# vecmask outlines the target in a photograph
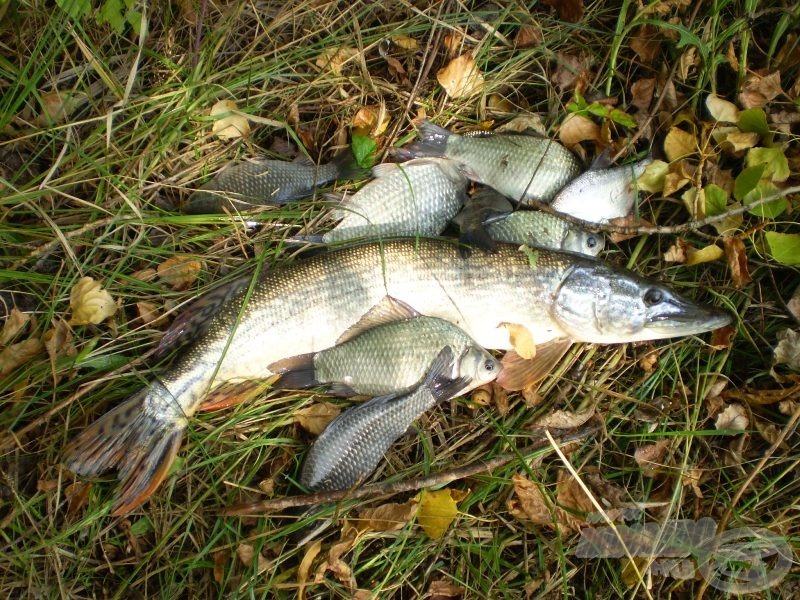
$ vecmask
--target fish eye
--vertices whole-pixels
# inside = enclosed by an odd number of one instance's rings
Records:
[[[598,240],[597,241],[597,236],[593,235],[589,235],[586,240],[586,244],[589,249],[593,249],[597,246]]]
[[[493,371],[495,367],[495,364],[493,360],[487,359],[484,363],[484,369],[487,371]]]
[[[649,288],[645,293],[643,297],[644,304],[648,306],[653,306],[658,304],[662,302],[664,298],[664,295],[662,291],[656,288]]]

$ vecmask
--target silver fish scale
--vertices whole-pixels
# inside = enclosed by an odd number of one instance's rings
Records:
[[[440,234],[460,209],[467,179],[452,168],[449,173],[440,167],[441,159],[423,159],[419,161],[412,161],[393,167],[392,171],[371,181],[347,200],[341,210],[342,219],[335,228],[323,235],[323,242],[333,242],[368,237],[372,238],[406,236],[434,236]]]
[[[315,377],[320,383],[343,382],[359,394],[380,395],[411,388],[420,381],[441,349],[450,345],[456,357],[454,376],[459,366],[458,359],[468,347],[476,347],[475,342],[463,331],[451,323],[438,318],[420,317],[391,323],[370,329],[348,341],[316,354],[314,358]],[[492,359],[487,352],[486,359]]]
[[[371,474],[393,442],[402,435],[417,418],[436,404],[436,400],[427,385],[421,384],[408,394],[391,399],[379,398],[346,411],[331,423],[314,443],[310,450],[302,471],[301,482],[309,488],[322,491],[346,489],[362,481]]]
[[[476,181],[488,185],[509,198],[524,203],[529,200],[548,201],[565,185],[580,173],[580,166],[574,155],[555,141],[534,136],[522,135],[498,135],[484,136],[466,136],[452,135],[448,138],[445,155],[463,165],[468,176]]]

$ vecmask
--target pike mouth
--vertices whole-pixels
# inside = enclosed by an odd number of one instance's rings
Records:
[[[652,307],[647,317],[646,324],[646,330],[653,332],[659,332],[665,335],[674,336],[697,334],[713,330],[729,325],[732,321],[731,315],[726,311],[716,308],[702,307],[677,297],[673,297],[661,303],[656,307]]]

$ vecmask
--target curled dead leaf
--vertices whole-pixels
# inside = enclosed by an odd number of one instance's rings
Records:
[[[202,266],[201,262],[190,255],[178,254],[158,265],[157,269],[157,273],[160,279],[172,289],[177,291],[186,289],[192,285],[197,279]]]
[[[644,476],[649,477],[655,477],[660,469],[664,468],[664,460],[669,444],[669,439],[663,439],[654,443],[639,447],[634,452],[634,459],[639,466]]]
[[[294,419],[303,429],[312,434],[317,436],[321,434],[330,422],[340,414],[341,410],[337,405],[327,402],[321,402],[313,404],[309,407],[298,410],[294,414]]]
[[[321,550],[322,544],[322,540],[318,539],[309,544],[306,548],[305,554],[298,567],[297,581],[298,591],[298,598],[302,599],[305,598],[305,588],[308,582],[311,567],[315,559]]]
[[[315,60],[315,65],[322,71],[329,71],[338,76],[343,75],[343,69],[346,63],[358,55],[358,50],[350,47],[334,47],[325,50],[319,54]]]
[[[260,552],[256,552],[253,546],[249,544],[241,543],[236,550],[237,555],[240,561],[247,567],[250,567],[256,560],[257,568],[257,572],[261,573],[267,570],[272,566],[273,562],[264,557]]]
[[[791,297],[787,303],[787,307],[789,311],[794,317],[796,320],[800,321],[800,284],[794,291]]]
[[[639,57],[644,64],[651,64],[660,55],[661,45],[661,39],[657,30],[654,26],[647,24],[638,27],[631,37],[630,46]]]
[[[231,100],[223,100],[214,104],[210,111],[210,117],[217,117],[212,124],[212,133],[221,139],[235,139],[248,136],[250,132],[250,125],[247,117],[237,112],[238,107],[235,101]]]
[[[739,110],[735,104],[714,94],[709,94],[706,99],[706,106],[710,114],[716,121],[730,123],[737,123],[739,116]]]
[[[377,107],[361,107],[354,117],[351,124],[355,133],[362,135],[366,135],[374,137],[382,135],[386,130],[390,121],[389,116],[386,111],[385,106],[382,105]]]
[[[631,86],[631,104],[642,112],[648,110],[655,92],[656,82],[656,78],[647,78],[635,81]]]
[[[116,313],[117,307],[110,293],[103,289],[99,282],[90,277],[82,277],[70,291],[70,306],[72,314],[69,325],[73,326],[78,325],[99,324]]]
[[[485,84],[484,78],[473,57],[468,53],[454,58],[444,67],[437,72],[436,76],[438,81],[449,97],[454,98],[468,97],[483,91]]]
[[[737,403],[731,403],[722,412],[718,414],[715,420],[715,428],[719,430],[732,430],[743,431],[747,429],[749,425],[749,420],[746,411],[742,405]]]
[[[543,0],[543,4],[551,7],[555,9],[560,19],[567,22],[576,23],[581,19],[584,13],[584,5],[583,0]]]
[[[700,249],[695,250],[690,247],[687,252],[686,266],[692,266],[721,259],[724,254],[723,249],[713,243]]]
[[[583,141],[601,142],[601,134],[599,125],[584,115],[573,113],[569,113],[559,128],[559,137],[562,143],[569,147],[574,146]]]
[[[85,94],[68,91],[55,90],[41,94],[41,111],[34,121],[38,126],[45,126],[49,124],[55,124],[67,122],[75,111],[86,102],[87,98]]]
[[[28,313],[23,313],[14,306],[11,310],[3,325],[2,331],[0,331],[0,346],[5,346],[11,341],[20,333],[21,333],[30,320],[31,315]]]
[[[725,253],[731,273],[732,282],[737,289],[740,289],[752,281],[749,272],[745,246],[741,238],[732,236],[727,236],[723,238]]]
[[[742,106],[748,109],[753,108],[762,107],[782,93],[780,74],[779,70],[766,75],[761,75],[757,73],[751,73],[746,80],[741,89],[739,96],[739,100]]]
[[[593,503],[580,484],[569,471],[563,470],[559,472],[557,484],[557,501],[562,510],[559,511],[559,523],[569,529],[577,532],[586,522],[586,515],[593,513],[595,509]]]
[[[393,44],[404,50],[411,51],[415,51],[419,49],[419,44],[416,39],[405,35],[394,35],[390,37]]]
[[[800,332],[787,328],[777,334],[778,343],[773,351],[773,360],[775,364],[784,364],[792,369],[800,371]]]
[[[35,357],[43,352],[45,348],[41,340],[35,338],[31,338],[20,342],[16,343],[6,347],[0,353],[0,376],[4,376],[18,367],[27,363]]]
[[[539,525],[554,526],[554,517],[552,504],[542,493],[538,484],[519,474],[513,474],[512,479],[516,498],[508,501],[507,508],[514,517],[522,521],[526,520]]]
[[[546,429],[573,429],[581,426],[590,420],[596,412],[593,406],[584,410],[576,412],[563,410],[556,410],[549,414],[543,416],[535,421],[534,427]]]
[[[373,508],[365,509],[359,512],[358,519],[353,521],[360,532],[372,531],[377,532],[397,531],[405,527],[414,517],[417,513],[419,505],[415,499],[411,499],[404,503],[387,503]]]
[[[681,239],[677,239],[664,254],[662,259],[666,262],[671,262],[681,264],[685,263],[687,259],[688,251],[692,246],[687,242]]]

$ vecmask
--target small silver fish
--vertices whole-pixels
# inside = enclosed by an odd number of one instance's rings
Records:
[[[348,489],[362,482],[372,473],[391,445],[404,434],[416,419],[438,403],[462,393],[471,386],[470,376],[464,375],[454,378],[452,372],[458,361],[451,348],[447,345],[428,368],[427,375],[405,394],[381,396],[347,410],[331,422],[311,447],[302,470],[301,483],[312,490],[325,491]]]
[[[281,360],[268,366],[270,371],[283,374],[277,386],[294,389],[329,384],[333,392],[345,395],[379,395],[405,391],[418,384],[441,348],[446,345],[451,347],[458,357],[451,376],[468,375],[478,386],[495,379],[500,369],[498,361],[457,326],[444,319],[422,316],[406,305],[395,301],[385,304],[385,310],[374,311],[348,331],[335,346],[322,351]]]
[[[580,173],[580,164],[574,155],[554,140],[534,135],[479,133],[464,135],[458,135],[424,120],[418,129],[421,139],[396,152],[401,158],[432,157],[444,157],[453,160],[471,180],[488,185],[507,197],[523,204],[530,200],[548,201],[565,185]]]
[[[638,162],[618,167],[605,169],[590,169],[565,186],[556,196],[551,203],[551,208],[589,222],[604,223],[616,218],[628,216],[631,212],[637,196],[636,180],[643,174],[647,166],[652,163],[652,158],[648,157]]]
[[[453,220],[459,227],[461,231],[460,239],[463,243],[493,251],[496,242],[506,242],[556,250],[561,250],[596,256],[604,246],[604,239],[602,234],[589,231],[571,224],[557,216],[534,210],[521,210],[513,211],[511,204],[505,197],[490,188],[482,188],[469,199],[460,214]]]
[[[335,212],[342,219],[332,230],[322,235],[321,240],[326,243],[363,238],[373,238],[407,236],[434,236],[441,233],[463,204],[467,180],[452,161],[436,158],[425,158],[400,164],[390,163],[380,164],[373,168],[374,179],[362,187],[359,191],[343,200],[342,207]]]
[[[235,211],[268,205],[280,205],[313,194],[314,189],[340,179],[357,178],[361,173],[351,152],[345,151],[328,163],[317,166],[307,157],[301,156],[293,161],[262,159],[246,160],[226,167],[189,197],[183,211],[192,214],[220,213],[226,209]]]

